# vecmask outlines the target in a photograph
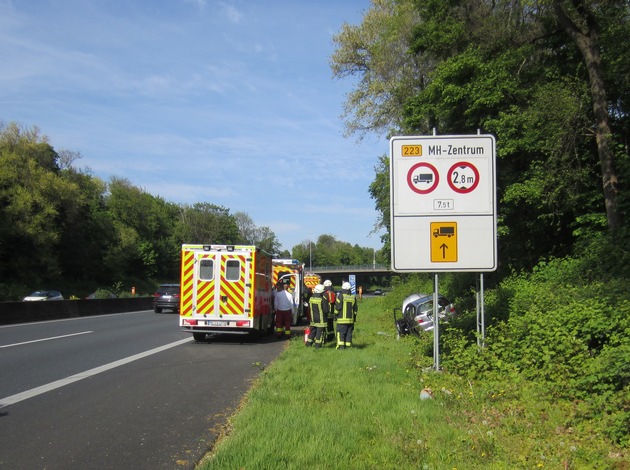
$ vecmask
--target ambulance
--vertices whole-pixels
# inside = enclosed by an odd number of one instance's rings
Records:
[[[279,259],[273,259],[273,276],[274,286],[279,282],[284,282],[286,290],[291,293],[293,298],[292,319],[292,325],[298,325],[301,320],[305,317],[304,306],[304,292],[303,273],[304,265],[295,259]]]
[[[181,254],[181,290],[179,323],[183,331],[191,332],[195,341],[205,341],[208,334],[224,333],[258,335],[272,332],[274,327],[271,303],[273,284],[272,256],[257,247],[248,245],[183,244]]]

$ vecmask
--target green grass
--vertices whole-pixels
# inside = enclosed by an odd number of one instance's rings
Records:
[[[383,299],[366,299],[361,302],[352,349],[342,351],[328,345],[319,350],[305,347],[301,336],[294,337],[279,358],[265,368],[236,415],[230,419],[226,432],[209,455],[199,464],[198,469],[332,469],[401,469],[630,468],[619,459],[607,458],[611,450],[599,436],[588,437],[575,430],[565,430],[561,425],[569,412],[561,402],[555,406],[536,395],[536,387],[515,390],[513,381],[507,378],[503,387],[488,388],[453,375],[431,370],[432,356],[421,353],[430,338],[396,338],[391,314],[383,310]],[[433,399],[420,400],[420,392],[425,388],[432,388]]]

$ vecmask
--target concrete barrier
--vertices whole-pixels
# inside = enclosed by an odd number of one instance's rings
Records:
[[[0,302],[0,325],[10,324],[90,316],[146,310],[152,309],[152,297],[138,297],[134,298],[106,299],[78,300],[14,302]]]

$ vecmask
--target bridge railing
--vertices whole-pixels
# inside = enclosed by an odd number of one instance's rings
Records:
[[[323,272],[329,273],[336,272],[343,272],[347,273],[356,272],[368,272],[372,271],[377,272],[390,271],[391,269],[388,265],[378,264],[367,264],[365,265],[357,265],[335,266],[314,266],[311,268],[306,268],[307,271],[316,273]]]

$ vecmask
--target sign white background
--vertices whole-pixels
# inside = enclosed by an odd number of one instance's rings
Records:
[[[493,271],[497,268],[496,237],[496,160],[494,135],[470,135],[466,136],[403,136],[390,138],[390,190],[392,241],[392,269],[396,271]],[[432,262],[430,253],[431,241],[430,222],[457,222],[458,258],[456,262]],[[422,145],[422,156],[402,156],[402,145]],[[449,184],[449,170],[453,178],[456,170],[462,180]],[[453,165],[463,164],[464,168],[457,168],[453,172]],[[430,164],[437,172],[436,176],[429,169]],[[469,192],[462,188],[470,188],[475,183],[475,188]],[[433,181],[426,181],[432,175]],[[433,186],[431,192],[424,192]],[[473,169],[477,169],[478,179]],[[435,186],[435,178],[440,179]],[[412,186],[420,190],[415,192]]]

